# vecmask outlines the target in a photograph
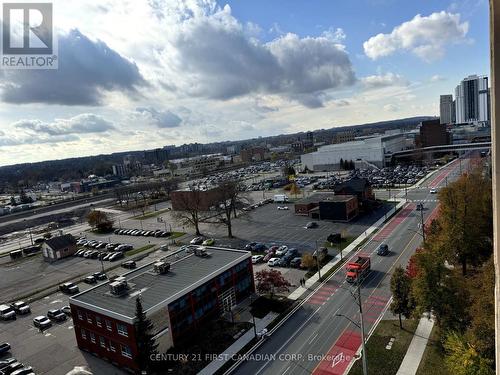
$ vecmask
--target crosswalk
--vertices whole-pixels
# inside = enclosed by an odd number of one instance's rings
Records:
[[[429,202],[433,202],[435,203],[439,201],[436,199],[415,199],[413,200],[407,200],[410,202],[422,202],[422,203],[426,202],[431,203]]]

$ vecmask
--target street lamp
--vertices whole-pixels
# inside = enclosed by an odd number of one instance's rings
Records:
[[[28,226],[28,229],[30,237],[31,244],[32,246],[34,245],[32,235],[31,228],[32,227]],[[23,218],[23,220],[25,224],[27,223],[25,218],[24,220]]]

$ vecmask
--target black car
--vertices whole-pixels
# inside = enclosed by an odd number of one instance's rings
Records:
[[[18,361],[16,359],[11,357],[4,360],[0,360],[0,370],[1,370],[14,363]]]
[[[317,228],[318,226],[319,225],[315,222],[310,222],[306,224],[305,228],[309,229],[313,228]]]
[[[106,273],[102,272],[96,272],[91,275],[97,280],[101,280],[100,281],[108,279],[107,278],[107,277]]]
[[[377,255],[384,256],[388,254],[389,253],[389,249],[387,244],[381,244],[377,250]]]
[[[97,282],[96,278],[93,276],[87,276],[83,281],[88,284],[93,284]]]
[[[66,314],[64,312],[59,309],[52,309],[48,311],[47,316],[50,319],[58,322],[65,321],[67,318]]]
[[[134,261],[127,261],[123,263],[122,262],[121,267],[128,269],[132,269],[136,268],[136,262]]]
[[[13,373],[15,371],[23,368],[25,366],[21,363],[16,361],[5,367],[1,370],[3,375],[9,375]]]
[[[9,343],[5,342],[1,344],[0,345],[0,355],[2,355],[10,351],[11,347]]]

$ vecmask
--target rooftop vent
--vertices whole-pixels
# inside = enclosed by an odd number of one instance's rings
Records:
[[[127,281],[126,281],[124,277],[117,277],[114,281],[109,284],[111,293],[114,295],[121,295],[125,294],[128,289]]]
[[[170,264],[169,262],[161,261],[156,263],[155,263],[153,267],[154,272],[160,274],[165,274],[169,272],[170,268]]]
[[[202,247],[197,247],[194,251],[195,256],[204,257],[208,256],[208,254],[206,248]]]

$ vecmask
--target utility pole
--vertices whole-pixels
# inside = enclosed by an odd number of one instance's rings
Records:
[[[422,204],[422,209],[420,211],[421,221],[421,225],[422,235],[424,246],[426,241],[425,236],[425,227],[423,211],[424,211],[423,206]]]
[[[315,258],[318,271],[319,279],[320,283],[322,280],[321,273],[320,269],[318,253],[318,249],[317,240],[315,241],[316,247],[316,249],[314,257]]]
[[[360,323],[361,336],[362,346],[362,358],[363,374],[366,375],[368,374],[367,365],[367,357],[365,341],[364,322],[363,315],[363,311],[361,297],[361,278],[358,270],[357,281],[357,301],[359,309]]]

